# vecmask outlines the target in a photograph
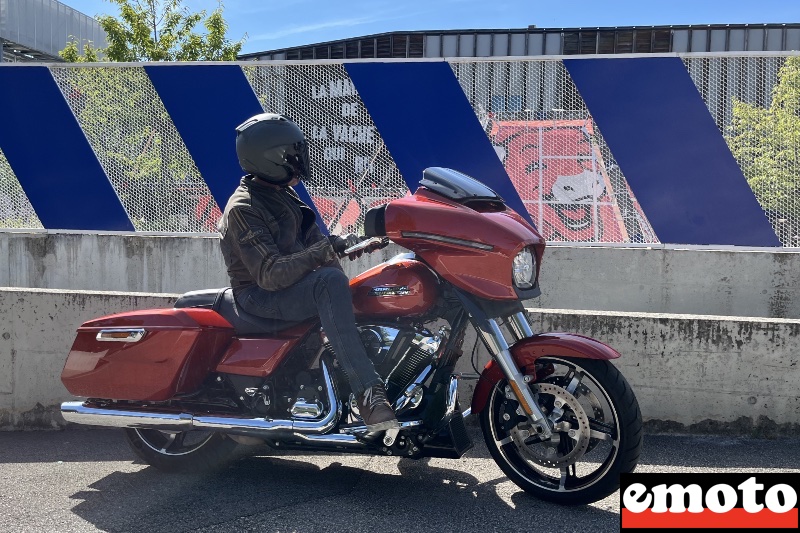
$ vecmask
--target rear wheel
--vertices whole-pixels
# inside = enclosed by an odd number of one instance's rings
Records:
[[[544,500],[571,505],[591,503],[609,495],[619,487],[620,474],[634,471],[640,454],[642,439],[642,421],[638,403],[628,383],[618,370],[608,361],[559,357],[542,357],[536,363],[536,381],[530,385],[534,398],[554,427],[551,439],[541,440],[523,414],[515,395],[504,379],[497,383],[480,418],[485,441],[494,459],[509,478],[526,491]]]
[[[163,471],[189,473],[213,470],[222,466],[231,456],[233,451],[237,447],[237,443],[225,435],[220,433],[196,431],[184,432],[168,432],[150,429],[140,429],[126,428],[125,432],[128,443],[136,455],[150,465]]]

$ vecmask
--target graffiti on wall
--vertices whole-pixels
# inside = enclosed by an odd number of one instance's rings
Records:
[[[585,120],[496,120],[489,118],[488,131],[491,140],[525,206],[545,238],[552,241],[591,242],[637,242],[654,237],[637,204],[632,199],[624,179],[615,184],[594,133],[594,127],[590,118]]]

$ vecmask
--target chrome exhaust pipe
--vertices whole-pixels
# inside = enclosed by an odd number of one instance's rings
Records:
[[[61,414],[67,422],[73,423],[107,427],[124,428],[153,429],[165,431],[176,431],[181,432],[193,429],[193,418],[191,414],[185,413],[181,414],[109,409],[87,406],[82,402],[75,401],[61,403]]]
[[[107,427],[149,429],[183,432],[193,430],[203,430],[261,438],[269,438],[279,435],[290,436],[321,435],[333,430],[340,418],[343,410],[327,363],[320,361],[326,390],[331,407],[323,417],[317,420],[303,419],[254,419],[208,416],[195,416],[189,413],[168,413],[153,411],[100,408],[86,405],[82,402],[65,402],[61,404],[61,413],[67,422]]]

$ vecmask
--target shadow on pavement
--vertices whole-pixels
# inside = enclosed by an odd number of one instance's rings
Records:
[[[483,481],[459,469],[461,461],[452,461],[453,468],[434,467],[426,460],[359,458],[358,462],[371,469],[377,461],[395,462],[399,473],[381,473],[336,462],[328,463],[329,456],[320,455],[324,466],[281,457],[246,457],[234,463],[229,469],[214,475],[166,475],[150,467],[134,473],[116,472],[92,484],[89,490],[76,493],[70,497],[80,501],[71,511],[99,529],[109,531],[145,530],[170,532],[191,530],[212,531],[249,530],[348,531],[384,530],[399,531],[440,531],[531,530],[536,515],[565,512],[565,508],[537,500],[511,485],[511,504],[498,495],[498,485],[508,481],[497,469],[490,481]],[[570,509],[571,520],[589,519],[609,529],[617,527],[618,514],[589,506]]]
[[[127,444],[122,429],[85,429],[84,428],[52,431],[24,431],[0,432],[0,463],[44,463],[61,461],[71,462],[130,461],[135,457]]]
[[[232,530],[367,531],[381,530],[400,531],[530,531],[544,526],[551,531],[615,530],[619,527],[618,502],[615,496],[591,506],[563,508],[532,498],[508,481],[489,456],[478,430],[469,428],[476,447],[460,460],[414,460],[353,455],[305,454],[290,451],[270,452],[267,448],[249,449],[254,454],[238,459],[220,473],[204,475],[169,475],[148,467],[139,467],[120,430],[72,430],[57,432],[0,432],[0,465],[21,464],[63,462],[86,463],[73,467],[83,491],[48,489],[45,496],[57,504],[61,498],[72,502],[70,511],[98,529],[108,531],[228,531]],[[639,471],[661,472],[685,470],[700,471],[745,471],[759,469],[797,469],[800,464],[799,439],[761,440],[724,437],[646,435]],[[44,484],[57,482],[57,476],[40,480]]]

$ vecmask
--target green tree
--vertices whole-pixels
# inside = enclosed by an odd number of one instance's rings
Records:
[[[74,37],[59,54],[67,63],[96,63],[92,66],[56,68],[52,71],[98,157],[138,230],[175,230],[175,218],[189,213],[202,182],[195,166],[143,68],[135,67],[109,68],[96,61],[124,62],[157,61],[235,60],[244,40],[232,43],[226,36],[228,26],[222,15],[223,3],[207,17],[205,11],[190,13],[182,4],[182,0],[107,0],[119,6],[119,18],[103,15],[97,18],[107,35],[108,47],[100,49],[90,42],[83,42],[83,56],[80,44]],[[202,35],[195,30],[201,24],[207,32]]]
[[[777,83],[772,92],[772,104],[765,108],[739,101],[734,103],[732,124],[729,129],[727,139],[732,152],[739,163],[747,180],[763,208],[780,216],[800,223],[800,57],[789,57],[779,71]]]
[[[193,13],[181,4],[183,0],[108,0],[119,8],[119,16],[101,15],[96,18],[107,35],[108,47],[99,50],[105,60],[116,62],[161,61],[235,61],[246,36],[234,43],[227,36],[228,25],[223,16],[223,2],[207,17],[205,10]],[[97,51],[90,46],[83,57],[78,54],[78,44],[73,38],[65,49],[60,52],[61,57],[68,62],[88,62],[97,60]],[[196,31],[199,24],[207,31],[203,34]]]
[[[99,60],[96,49],[95,49],[92,41],[88,40],[84,41],[84,55],[80,55],[79,42],[74,36],[70,36],[70,39],[64,49],[59,52],[60,57],[66,62],[73,63],[95,62]]]

